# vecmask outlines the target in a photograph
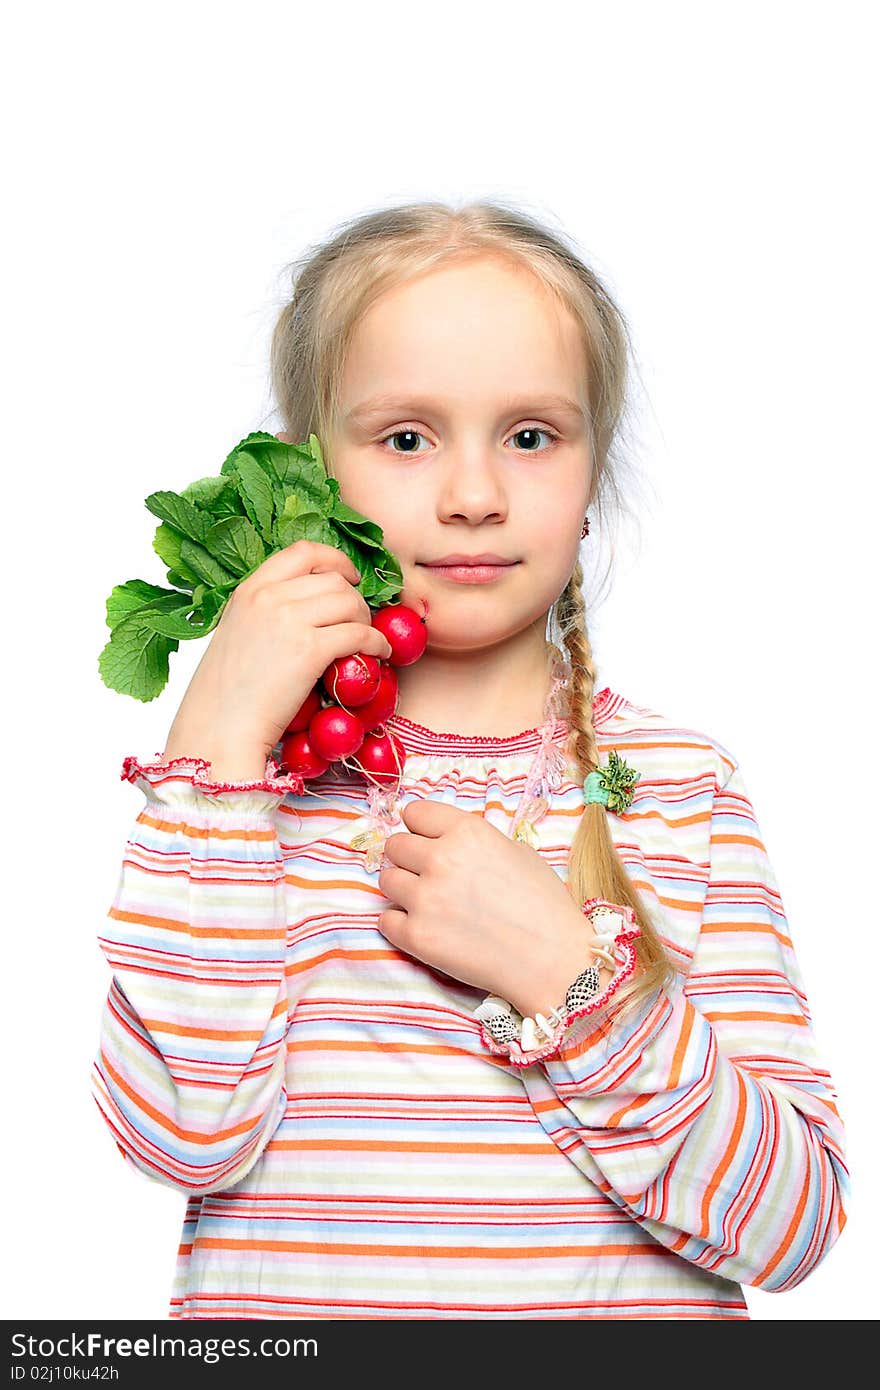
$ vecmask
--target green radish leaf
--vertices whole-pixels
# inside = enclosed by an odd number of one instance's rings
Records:
[[[200,607],[190,604],[173,611],[164,611],[147,609],[137,615],[139,620],[147,627],[159,634],[177,640],[189,640],[203,636],[214,628],[221,617],[222,607],[212,608],[207,613]]]
[[[232,471],[236,465],[236,457],[240,451],[254,443],[260,442],[279,443],[272,434],[261,431],[251,433],[238,443],[227,457],[221,467],[220,473],[224,475]]]
[[[167,590],[134,578],[114,587],[106,602],[106,623],[112,629],[135,612],[162,600],[174,599],[178,603],[183,602],[186,596],[175,590]]]
[[[347,555],[355,565],[361,574],[361,584],[363,584],[365,573],[365,564],[362,550],[350,536],[334,527],[332,521],[328,523],[333,533],[333,538],[329,543]]]
[[[242,512],[254,530],[259,533],[260,529],[257,518],[257,514],[252,501],[241,482],[237,466],[229,475],[235,485],[241,506]]]
[[[212,520],[209,515],[201,511],[186,499],[171,491],[160,491],[152,494],[146,498],[146,505],[151,512],[183,535],[198,543],[203,543]]]
[[[327,485],[327,478],[319,466],[312,460],[295,456],[281,461],[281,466],[276,462],[276,469],[280,483],[285,490],[298,492],[324,514],[329,514],[334,500],[332,492]]]
[[[308,439],[308,447],[311,454],[321,468],[322,472],[326,475],[326,467],[318,437],[315,433],[310,433]]]
[[[352,526],[359,526],[370,529],[381,536],[381,530],[377,525],[346,504],[337,496],[334,501],[334,505],[331,515],[334,521],[347,523]]]
[[[181,542],[181,562],[189,569],[194,571],[197,578],[213,586],[223,584],[235,578],[234,574],[223,564],[218,561],[206,548],[184,537]],[[218,525],[224,525],[230,519],[226,519]]]
[[[332,490],[328,485],[329,481],[322,464],[314,459],[306,449],[289,445],[270,437],[270,442],[264,441],[251,447],[250,451],[260,463],[269,462],[279,483],[289,492],[296,488],[306,497],[310,497],[323,512],[328,512],[332,501]]]
[[[312,500],[297,493],[291,493],[286,498],[278,520],[293,519],[303,515],[314,514],[316,510]]]
[[[232,476],[236,479],[236,487],[242,502],[247,509],[251,521],[267,544],[271,544],[271,534],[275,490],[281,483],[268,457],[257,460],[249,452],[241,452]]]
[[[166,574],[167,581],[181,590],[187,591],[192,590],[193,586],[196,581],[195,575],[189,580],[177,573],[173,569],[169,569]]]
[[[356,527],[345,522],[339,522],[336,516],[331,516],[331,523],[340,535],[347,534],[353,543],[367,549],[378,551],[383,555],[388,553],[382,542],[382,532],[377,527],[378,537],[374,534],[373,530],[363,527]]]
[[[217,522],[208,533],[207,544],[212,556],[223,564],[231,573],[243,576],[258,566],[266,557],[266,549],[258,533],[245,517],[230,517]]]
[[[360,585],[360,590],[366,602],[373,608],[380,608],[396,601],[402,586],[400,582],[392,582],[379,576],[371,571],[366,571]]]
[[[281,518],[275,525],[275,537],[278,549],[282,549],[302,539],[324,544],[334,545],[332,532],[325,517],[315,511],[309,510],[294,516]]]
[[[197,480],[188,486],[180,495],[202,510],[208,512],[215,521],[226,516],[243,514],[243,506],[236,489],[226,477],[208,477]]]
[[[156,530],[153,542],[153,548],[165,564],[178,575],[186,579],[188,587],[193,587],[202,577],[186,564],[181,553],[182,544],[186,538],[166,523],[162,523]]]
[[[98,664],[103,681],[109,688],[147,703],[160,694],[168,680],[168,659],[171,652],[178,649],[178,642],[163,636],[141,622],[137,615],[116,627],[99,657]]]
[[[199,605],[190,616],[190,620],[193,626],[201,626],[203,631],[210,631],[219,620],[230,596],[231,590],[210,589],[206,591]]]
[[[257,478],[254,469],[258,468],[269,482],[273,514],[276,518],[282,512],[285,499],[295,486],[304,498],[311,498],[314,509],[324,514],[328,512],[332,500],[325,472],[306,448],[283,443],[270,434],[255,432],[242,441],[224,462],[222,472],[234,476],[238,474],[247,480],[248,486],[243,495],[250,517],[269,545],[272,541],[272,532],[260,524],[265,514],[252,510],[256,505],[256,498],[248,495],[251,481]]]

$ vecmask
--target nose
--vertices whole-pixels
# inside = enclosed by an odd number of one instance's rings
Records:
[[[494,461],[484,446],[475,444],[471,446],[461,446],[449,454],[447,465],[437,502],[438,514],[444,520],[466,520],[473,525],[487,520],[501,521],[507,517],[509,504],[500,466]]]

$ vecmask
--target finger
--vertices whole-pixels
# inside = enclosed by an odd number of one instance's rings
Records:
[[[454,821],[462,816],[475,814],[448,803],[427,798],[412,798],[401,811],[401,819],[408,829],[422,836],[436,838],[448,831]]]
[[[388,659],[391,650],[390,645],[380,630],[370,624],[348,623],[342,622],[326,628],[316,628],[320,643],[322,667],[326,668],[332,661],[341,659],[357,652],[373,656],[380,661]]]
[[[406,939],[409,919],[407,913],[393,908],[389,908],[379,915],[377,923],[378,929],[390,944],[398,947],[403,950],[407,950]]]
[[[276,434],[276,437],[279,441],[294,444],[297,442],[294,438],[292,434],[283,431]]]
[[[415,874],[424,873],[430,851],[430,844],[427,838],[411,832],[396,832],[385,839],[384,856],[394,865]]]
[[[350,557],[338,548],[324,543],[305,540],[299,540],[270,555],[258,568],[259,582],[281,580],[308,574],[337,570],[354,585],[359,584],[361,576]]]
[[[415,900],[419,882],[419,876],[392,864],[383,866],[380,870],[377,881],[382,891],[390,902],[407,912],[415,910]]]
[[[372,623],[372,612],[359,590],[347,581],[340,583],[339,571],[325,571],[296,576],[296,599],[308,604],[309,617],[316,626],[348,620],[357,621],[358,617],[366,624]],[[260,587],[279,588],[279,597],[286,597],[289,591],[286,586],[290,583],[289,579],[268,581]]]

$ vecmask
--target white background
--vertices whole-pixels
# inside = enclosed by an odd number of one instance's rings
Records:
[[[354,213],[418,198],[504,197],[570,234],[616,296],[634,332],[641,383],[639,522],[620,551],[612,592],[590,624],[602,683],[719,739],[740,759],[782,892],[823,1056],[839,1093],[854,1184],[848,1226],[824,1264],[787,1294],[745,1290],[755,1320],[874,1318],[877,1142],[877,741],[876,672],[878,227],[870,206],[876,178],[875,54],[869,4],[452,4],[309,8],[286,4],[31,4],[9,19],[0,99],[6,138],[3,285],[6,684],[3,1026],[5,1059],[3,1212],[7,1317],[165,1317],[184,1199],[126,1167],[88,1091],[109,970],[97,944],[141,794],[118,776],[125,753],[159,750],[202,650],[192,641],[171,658],[171,682],[158,700],[142,705],[105,688],[97,671],[108,591],[127,577],[165,583],[144,496],[211,473],[250,429],[280,429],[267,384],[268,336],[287,289],[284,266]]]

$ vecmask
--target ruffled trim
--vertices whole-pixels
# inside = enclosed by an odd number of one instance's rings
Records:
[[[436,731],[410,720],[399,714],[393,714],[386,719],[385,725],[398,735],[407,752],[417,756],[453,756],[457,755],[476,756],[489,754],[520,755],[536,752],[541,746],[545,724],[510,736],[466,735],[448,731]],[[569,722],[562,717],[550,721],[550,737],[558,743],[564,743],[570,731]]]
[[[264,778],[235,782],[217,782],[210,779],[208,771],[212,765],[210,761],[200,757],[181,757],[162,762],[162,752],[156,752],[153,756],[156,762],[143,763],[134,755],[125,756],[120,778],[134,783],[140,776],[153,787],[182,781],[191,782],[196,789],[208,794],[231,792],[263,791],[275,795],[291,794],[304,795],[304,779],[300,774],[292,772],[281,773],[278,761],[271,754],[267,759]]]
[[[564,745],[570,733],[570,721],[564,712],[554,713],[543,724],[509,736],[466,735],[451,731],[436,731],[396,713],[388,717],[385,723],[400,739],[407,753],[417,756],[440,756],[521,755],[537,752],[548,735],[553,744]],[[608,686],[596,694],[593,703],[593,727],[599,727],[605,722],[615,695]]]
[[[578,1019],[604,1007],[627,979],[633,974],[637,961],[636,949],[632,944],[641,934],[634,911],[629,905],[613,904],[602,898],[592,898],[585,902],[582,910],[587,916],[597,905],[611,906],[624,914],[625,924],[615,936],[613,943],[615,958],[619,950],[622,957],[618,968],[603,988],[585,1004],[567,1012],[553,1030],[552,1036],[538,1048],[525,1052],[515,1038],[503,1044],[491,1034],[481,1019],[477,1018],[481,1038],[484,1044],[493,1054],[506,1057],[515,1067],[526,1067],[557,1053],[571,1024]]]

